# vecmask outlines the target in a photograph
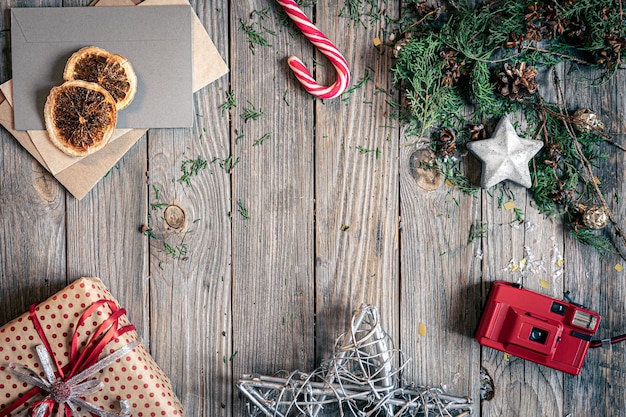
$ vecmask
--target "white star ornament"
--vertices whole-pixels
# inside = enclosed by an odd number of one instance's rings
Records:
[[[520,138],[507,117],[503,117],[498,123],[491,138],[467,143],[467,147],[482,163],[482,172],[481,187],[487,189],[503,181],[508,180],[529,189],[532,184],[528,165],[533,156],[538,153],[543,146],[541,141]]]

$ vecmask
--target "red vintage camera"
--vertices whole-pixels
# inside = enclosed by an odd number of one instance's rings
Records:
[[[493,348],[527,360],[575,375],[579,374],[592,338],[600,323],[600,315],[577,304],[560,300],[525,289],[519,285],[500,281],[495,281],[492,287],[475,337],[481,345]]]

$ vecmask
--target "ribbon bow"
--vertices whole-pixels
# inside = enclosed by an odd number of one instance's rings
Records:
[[[98,359],[107,344],[127,332],[135,329],[134,325],[119,326],[119,321],[126,311],[110,300],[98,300],[86,309],[78,321],[72,338],[69,363],[63,368],[57,360],[35,312],[35,305],[31,306],[29,316],[42,342],[43,343],[35,347],[44,371],[45,379],[39,373],[21,364],[9,363],[9,372],[19,380],[33,386],[29,391],[0,412],[0,417],[5,417],[41,392],[45,397],[19,413],[16,417],[27,417],[32,410],[32,417],[50,417],[56,404],[65,406],[64,411],[65,417],[79,417],[78,407],[100,417],[130,417],[130,406],[126,400],[120,401],[121,412],[117,413],[108,412],[86,401],[82,397],[93,394],[104,388],[104,384],[93,377],[99,372],[130,353],[141,342],[132,341],[99,360]],[[113,313],[98,326],[87,341],[83,350],[79,352],[78,330],[100,307],[107,304]]]
[[[51,356],[43,345],[37,345],[36,350],[44,370],[45,378],[41,377],[37,372],[23,365],[14,363],[9,364],[10,372],[19,380],[39,388],[49,394],[43,399],[35,404],[35,417],[42,417],[51,412],[55,404],[65,404],[71,409],[72,415],[79,416],[78,407],[101,417],[130,417],[130,407],[126,400],[120,401],[121,409],[119,414],[105,411],[80,398],[100,391],[105,385],[97,379],[89,379],[103,369],[109,366],[132,351],[140,342],[132,341],[85,370],[67,380],[58,379],[54,372]],[[26,416],[29,409],[22,411],[18,416]]]

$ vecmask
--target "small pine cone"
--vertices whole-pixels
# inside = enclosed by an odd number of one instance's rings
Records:
[[[443,128],[441,132],[439,140],[437,144],[437,154],[443,157],[450,157],[455,155],[456,149],[456,135],[454,130],[447,128]]]
[[[597,62],[604,65],[608,68],[611,68],[616,65],[618,66],[622,63],[621,56],[622,49],[626,49],[626,36],[622,36],[615,34],[604,34],[603,36],[605,43],[606,49],[600,52]]]
[[[555,144],[551,144],[548,148],[548,159],[544,160],[544,163],[549,166],[553,169],[556,169],[563,156],[560,143]]]
[[[477,124],[470,124],[469,126],[470,138],[472,141],[476,140],[485,139],[486,137],[486,133],[485,126],[481,123]]]
[[[444,70],[444,74],[441,80],[441,86],[452,86],[457,83],[459,79],[463,73],[463,68],[465,65],[465,61],[457,62],[457,53],[452,50],[443,50],[438,53],[440,57],[443,61],[441,68]]]
[[[559,187],[550,191],[550,198],[557,204],[561,204],[565,205],[574,198],[574,193],[572,189],[563,188],[560,184]]]
[[[573,216],[571,224],[577,230],[581,228],[586,228],[598,230],[605,228],[608,224],[610,220],[609,213],[605,207],[594,205],[590,205],[579,203],[573,203],[572,206],[573,210],[572,211]]]
[[[568,43],[572,45],[580,45],[584,43],[584,41],[588,35],[588,31],[586,25],[584,21],[578,17],[575,17],[571,19],[565,31],[564,36]]]
[[[523,62],[517,62],[514,67],[507,63],[505,63],[502,71],[498,75],[498,81],[497,92],[503,96],[513,100],[521,101],[525,98],[531,96],[537,90],[538,84],[535,78],[537,74],[537,70],[532,66],[528,66]]]
[[[521,48],[522,44],[525,39],[525,36],[520,34],[510,33],[509,35],[509,39],[504,45],[505,48],[510,49],[517,48]]]

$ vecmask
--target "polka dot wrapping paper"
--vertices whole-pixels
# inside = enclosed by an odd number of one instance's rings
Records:
[[[44,367],[35,347],[46,344],[52,360],[56,361],[68,379],[74,364],[74,359],[98,341],[104,348],[92,362],[100,361],[129,344],[140,342],[138,334],[115,299],[98,278],[81,278],[24,314],[0,328],[0,417],[13,417],[29,409],[27,416],[34,415],[38,402],[50,398],[51,394],[19,379],[13,371],[16,364],[34,371],[44,380]],[[101,382],[101,389],[79,398],[104,412],[119,414],[121,401],[130,406],[129,415],[135,417],[184,416],[182,405],[173,392],[169,379],[158,366],[143,344],[141,342],[129,352],[90,377]],[[45,416],[70,415],[57,410],[65,408],[66,404],[53,403]],[[108,340],[105,335],[115,326],[128,331],[116,333]],[[93,414],[78,406],[79,415],[89,416]],[[85,369],[76,369],[74,373],[79,373]],[[47,342],[42,341],[42,332]],[[58,380],[60,372],[55,370]]]

